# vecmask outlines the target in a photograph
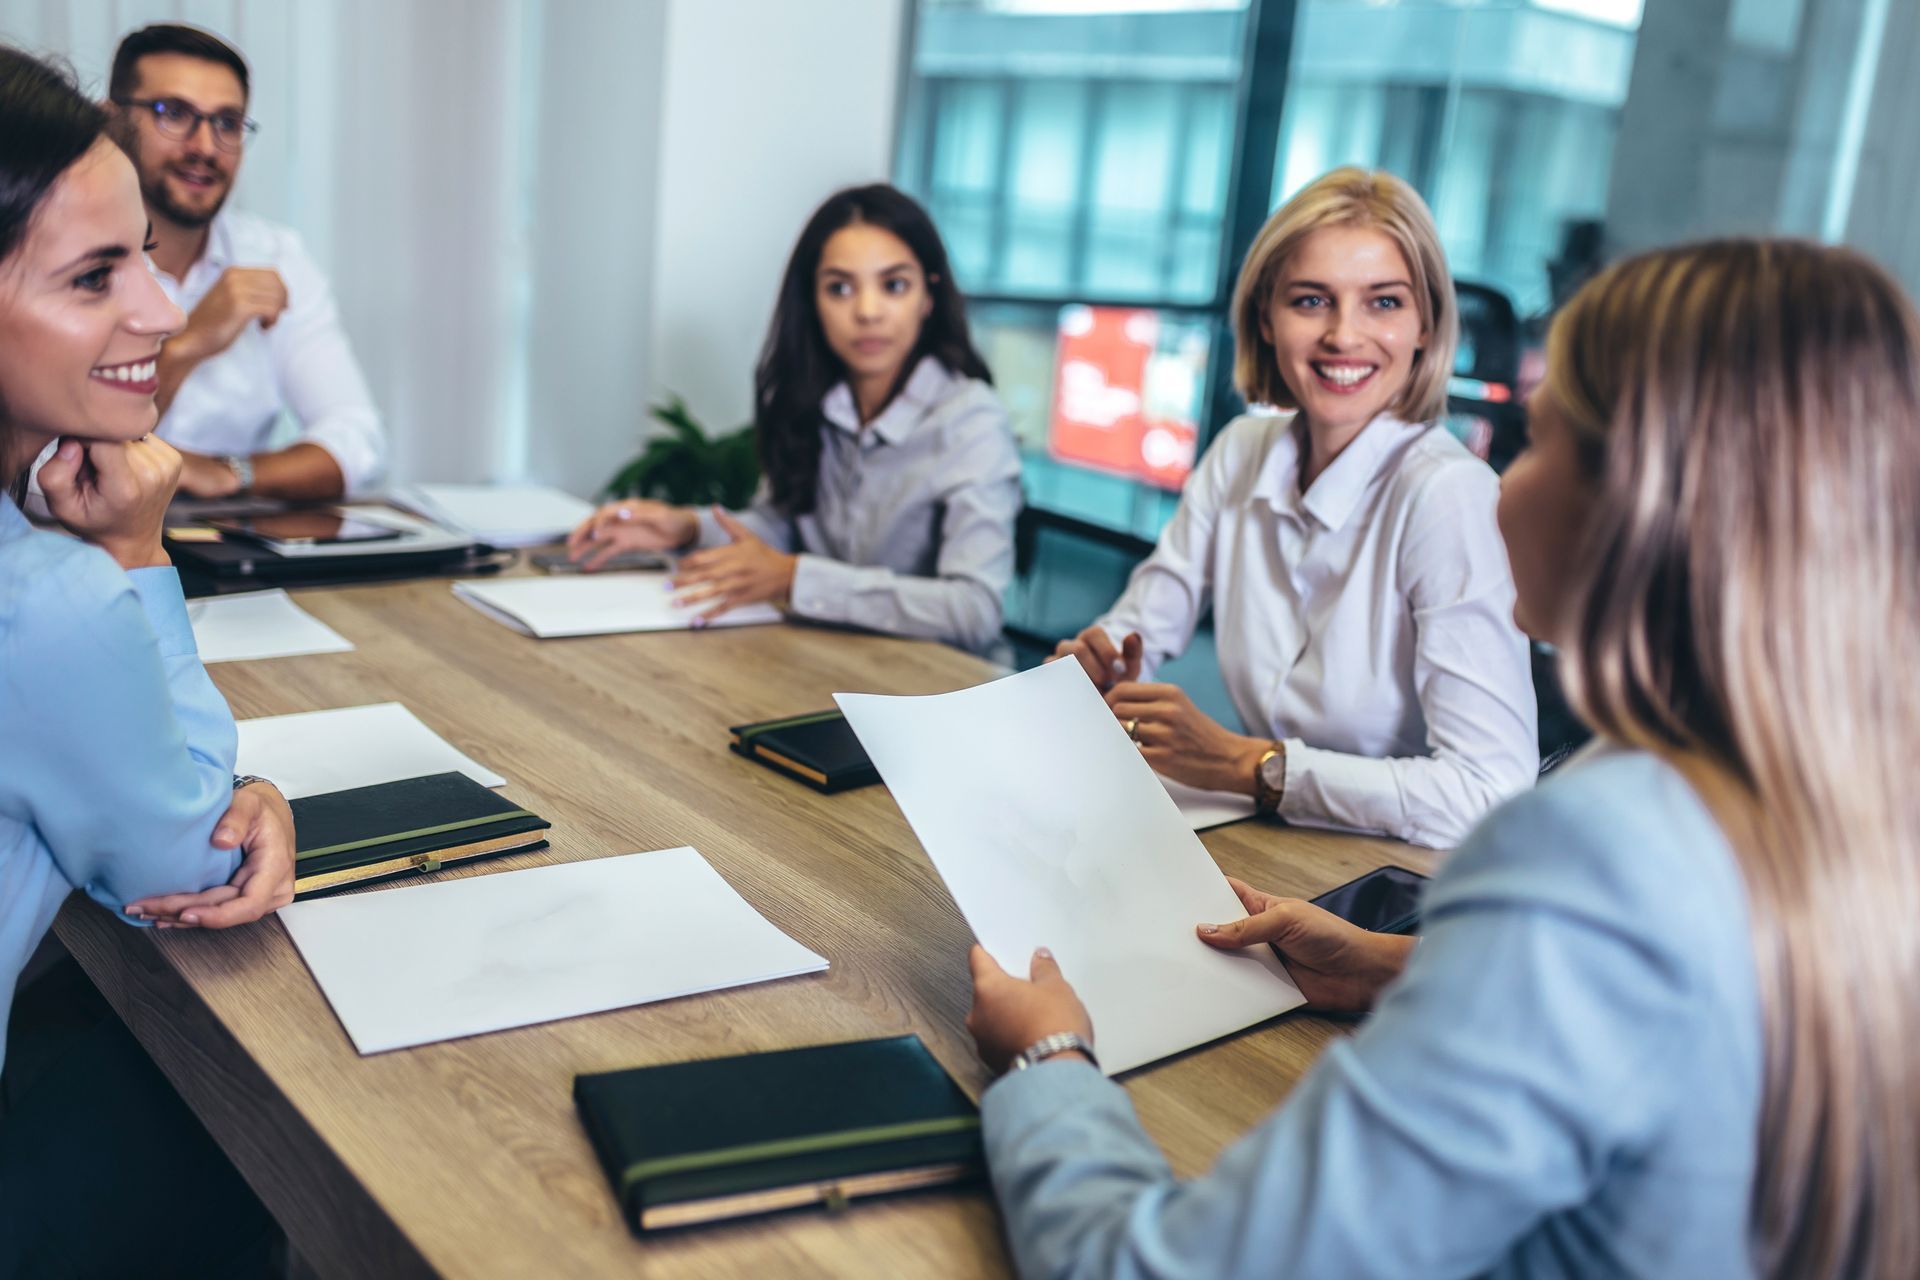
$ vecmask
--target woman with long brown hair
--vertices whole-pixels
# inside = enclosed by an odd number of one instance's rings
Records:
[[[1920,1142],[1915,1142],[1920,794],[1910,779],[1920,728],[1920,320],[1884,271],[1849,251],[1791,242],[1728,241],[1647,254],[1614,267],[1584,289],[1553,327],[1547,381],[1531,405],[1532,446],[1505,478],[1500,513],[1524,628],[1558,646],[1572,702],[1599,734],[1591,752],[1487,818],[1431,886],[1422,943],[1364,933],[1306,905],[1238,886],[1250,917],[1199,931],[1215,947],[1276,944],[1313,1005],[1375,1012],[1356,1036],[1336,1042],[1277,1112],[1200,1179],[1175,1181],[1124,1101],[1058,1032],[1093,1035],[1083,1009],[1050,957],[1036,957],[1031,983],[1007,976],[976,948],[973,1030],[989,1063],[1028,1065],[989,1090],[983,1103],[992,1171],[1023,1272],[1122,1275],[1912,1276],[1920,1273]]]
[[[836,192],[808,220],[788,261],[755,377],[755,435],[763,481],[747,511],[703,510],[644,499],[607,503],[572,532],[568,551],[589,571],[625,550],[685,552],[673,580],[681,603],[702,609],[695,626],[743,604],[774,603],[798,618],[943,641],[982,652],[999,642],[1003,594],[1013,574],[1013,528],[1021,504],[1018,457],[1008,419],[969,335],[964,304],[936,226],[916,201],[889,185],[877,184]]]

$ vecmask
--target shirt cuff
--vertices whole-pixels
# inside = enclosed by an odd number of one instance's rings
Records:
[[[341,471],[345,496],[358,497],[376,489],[384,474],[384,458],[382,452],[373,448],[352,429],[323,421],[313,425],[291,442],[309,444],[319,447],[329,455]]]
[[[155,634],[162,657],[197,656],[197,646],[177,572],[172,566],[157,566],[128,570],[127,576]]]
[[[981,1099],[982,1120],[990,1143],[996,1135],[1012,1136],[1054,1118],[1072,1106],[1099,1099],[1103,1094],[1117,1095],[1124,1106],[1126,1092],[1106,1078],[1095,1066],[1081,1058],[1050,1058],[1024,1070],[1011,1071],[990,1085]]]
[[[839,561],[809,553],[796,556],[797,564],[790,593],[789,610],[796,615],[822,621],[843,621],[848,611],[848,603],[855,589],[859,569]]]

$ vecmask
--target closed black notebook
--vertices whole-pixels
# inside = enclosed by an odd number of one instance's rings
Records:
[[[822,1203],[834,1209],[853,1197],[951,1184],[976,1178],[984,1168],[977,1109],[914,1035],[577,1076],[573,1092],[580,1116],[629,1222],[637,1233]]]
[[[733,727],[733,751],[804,782],[828,794],[876,783],[881,779],[854,731],[839,711],[829,711]]]
[[[297,845],[295,897],[304,897],[374,880],[433,871],[446,863],[542,847],[550,823],[461,773],[450,772],[291,800]]]

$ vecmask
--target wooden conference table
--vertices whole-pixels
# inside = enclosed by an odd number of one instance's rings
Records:
[[[213,675],[240,718],[400,699],[456,746],[509,778],[504,793],[553,821],[551,850],[441,875],[489,874],[517,866],[692,844],[773,923],[832,962],[827,973],[360,1058],[278,922],[218,933],[130,930],[78,896],[61,911],[57,931],[322,1276],[1003,1275],[1010,1269],[991,1196],[979,1188],[863,1202],[842,1214],[806,1211],[637,1241],[630,1236],[572,1109],[575,1073],[913,1032],[972,1093],[988,1083],[966,1034],[968,929],[889,794],[877,787],[825,797],[728,752],[726,725],[830,706],[836,689],[925,694],[967,686],[995,674],[986,663],[937,645],[789,626],[537,642],[489,622],[434,581],[298,592],[299,603],[358,645],[354,653],[213,666]],[[1195,1173],[1280,1099],[1340,1024],[1296,1015],[1133,1074],[1126,1087],[1178,1172]],[[1387,861],[1428,869],[1427,855],[1401,844],[1244,822],[1201,837],[1224,870],[1273,891],[1310,896]]]

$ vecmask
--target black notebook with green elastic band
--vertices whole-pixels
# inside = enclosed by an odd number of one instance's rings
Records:
[[[296,828],[296,899],[383,879],[438,870],[443,864],[545,847],[549,822],[457,771],[298,798],[289,802]]]
[[[732,727],[731,750],[829,794],[880,782],[879,774],[842,713],[832,710]]]
[[[837,1209],[853,1198],[953,1184],[979,1178],[984,1168],[977,1109],[915,1036],[903,1036],[577,1076],[573,1092],[580,1117],[631,1227],[641,1233],[818,1204]]]

